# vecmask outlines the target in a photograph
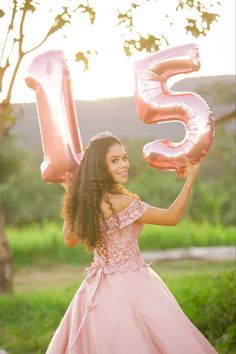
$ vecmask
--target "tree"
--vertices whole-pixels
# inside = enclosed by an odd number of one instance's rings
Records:
[[[45,34],[39,42],[32,44],[32,47],[26,50],[26,41],[29,37],[30,33],[24,33],[26,20],[41,8],[48,2],[32,0],[12,0],[7,2],[2,2],[3,6],[0,10],[0,21],[6,23],[5,38],[1,37],[0,50],[0,92],[2,96],[0,103],[0,142],[4,139],[14,124],[18,115],[11,102],[12,91],[14,87],[16,77],[21,67],[22,61],[24,57],[41,46],[47,41],[49,37],[54,36],[58,31],[62,34],[70,25],[73,18],[85,14],[89,19],[91,25],[95,26],[96,15],[99,5],[97,1],[97,8],[91,6],[89,0],[82,2],[75,0],[68,1],[64,0],[53,2],[52,6],[54,11],[54,20],[51,25],[42,18],[42,24]],[[114,27],[120,31],[122,43],[125,55],[130,56],[136,51],[152,52],[168,45],[168,39],[163,33],[155,33],[141,32],[137,22],[135,18],[138,12],[146,6],[156,6],[157,0],[135,1],[127,1],[123,9],[124,2],[118,2],[115,6],[116,13]],[[208,33],[212,25],[217,19],[219,15],[211,10],[221,4],[215,0],[204,1],[196,0],[177,0],[172,2],[173,5],[172,12],[166,13],[165,17],[171,27],[175,25],[174,14],[177,11],[184,18],[183,25],[187,33],[190,33],[193,37],[197,38]],[[6,292],[11,290],[12,278],[12,258],[8,242],[4,232],[3,211],[1,207],[0,212],[0,263],[1,267],[0,276],[0,292]],[[75,53],[75,59],[84,63],[85,69],[89,69],[89,56],[98,52],[89,50]],[[10,78],[8,84],[6,78],[8,73]]]

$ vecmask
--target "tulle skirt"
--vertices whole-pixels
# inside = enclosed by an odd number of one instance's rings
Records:
[[[205,337],[187,317],[168,288],[159,276],[148,266],[141,266],[137,271],[129,270],[123,273],[117,272],[110,274],[106,274],[100,269],[90,277],[89,281],[85,279],[76,293],[53,337],[45,354],[217,354],[217,352]]]

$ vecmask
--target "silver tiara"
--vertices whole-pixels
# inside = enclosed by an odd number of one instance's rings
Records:
[[[107,131],[102,132],[98,133],[93,136],[92,137],[90,140],[90,142],[92,142],[98,139],[100,139],[108,137],[114,137],[114,136],[111,132]]]

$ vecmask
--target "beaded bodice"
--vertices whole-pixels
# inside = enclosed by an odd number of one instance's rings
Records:
[[[107,255],[106,259],[102,256],[97,248],[94,249],[94,258],[90,267],[86,269],[89,273],[93,273],[102,266],[104,273],[112,273],[117,271],[124,272],[128,270],[137,270],[142,265],[146,265],[141,254],[138,243],[138,237],[143,228],[143,224],[136,220],[148,209],[149,205],[139,200],[133,200],[127,207],[117,214],[106,219],[101,225],[104,236],[106,240]]]

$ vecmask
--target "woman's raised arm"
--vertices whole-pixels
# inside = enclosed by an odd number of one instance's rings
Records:
[[[191,189],[193,185],[195,179],[199,171],[200,163],[193,165],[186,159],[186,168],[182,172],[181,177],[188,177],[180,193],[176,199],[171,205],[168,209],[163,209],[155,207],[151,207],[137,220],[140,222],[150,224],[154,224],[170,226],[174,226],[178,224],[182,217],[186,209],[191,193]]]

